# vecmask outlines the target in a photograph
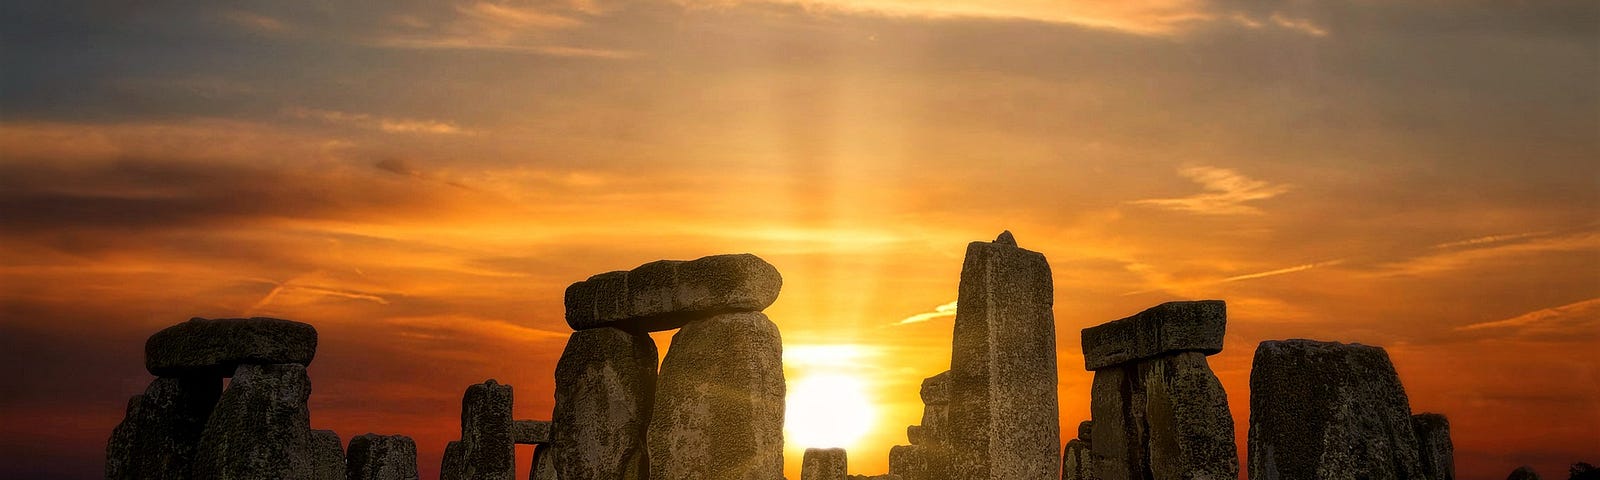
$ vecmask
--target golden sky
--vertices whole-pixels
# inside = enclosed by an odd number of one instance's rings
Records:
[[[342,434],[403,433],[417,438],[424,479],[435,476],[444,442],[456,436],[464,387],[492,377],[515,386],[518,418],[549,418],[554,364],[569,332],[561,316],[563,288],[592,274],[660,260],[749,251],[776,265],[786,284],[768,313],[784,332],[789,380],[850,377],[878,408],[851,454],[851,473],[884,473],[888,450],[919,417],[918,382],[948,367],[952,319],[938,308],[954,301],[964,245],[1011,229],[1022,246],[1046,254],[1054,271],[1063,430],[1088,417],[1088,386],[1077,331],[1168,300],[1216,298],[1229,301],[1228,345],[1210,361],[1230,394],[1243,454],[1250,359],[1259,340],[1303,337],[1384,345],[1395,361],[1415,409],[1450,416],[1461,479],[1497,479],[1524,463],[1554,477],[1574,461],[1600,462],[1600,118],[1600,6],[1592,2],[1143,1],[801,0],[293,2],[6,2],[0,18],[0,357],[10,369],[0,400],[0,477],[98,478],[106,437],[149,378],[140,359],[147,335],[192,316],[274,316],[314,323],[322,341],[311,371],[313,424]],[[787,475],[798,479],[799,446],[791,444]]]

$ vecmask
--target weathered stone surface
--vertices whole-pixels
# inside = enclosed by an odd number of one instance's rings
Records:
[[[1090,441],[1092,437],[1093,422],[1091,419],[1080,422],[1077,431],[1077,438],[1086,442]]]
[[[889,474],[899,476],[906,480],[949,480],[944,476],[939,476],[934,472],[930,472],[928,467],[931,455],[927,453],[928,447],[916,445],[899,445],[891,447],[889,455]]]
[[[336,432],[329,430],[311,430],[309,448],[313,465],[313,478],[320,480],[343,480],[346,476],[346,460],[342,440]]]
[[[847,480],[847,452],[841,448],[808,448],[804,453],[801,474],[801,480]]]
[[[1222,351],[1225,328],[1226,312],[1225,303],[1220,300],[1165,302],[1130,317],[1083,329],[1081,334],[1086,370],[1094,370],[1177,352],[1194,351],[1210,355]]]
[[[1262,342],[1256,350],[1250,379],[1249,478],[1263,480],[1344,478],[1423,480],[1408,398],[1387,353],[1380,347],[1296,339]]]
[[[460,478],[468,480],[512,480],[515,475],[515,448],[511,432],[512,420],[513,391],[511,386],[500,384],[493,378],[484,383],[469,386],[464,394],[462,404],[460,452]]]
[[[947,405],[950,400],[950,372],[948,370],[927,378],[922,383],[920,388],[919,395],[925,405]]]
[[[1060,436],[1052,281],[1049,265],[1042,254],[1003,243],[972,242],[968,247],[960,279],[950,375],[949,442],[953,446],[952,477],[971,480],[1057,477],[1060,465]]]
[[[712,255],[691,261],[663,260],[646,264],[632,270],[603,273],[569,286],[565,293],[566,320],[574,330],[604,327],[614,327],[637,331],[659,331],[679,328],[688,322],[725,313],[762,310],[775,301],[782,285],[781,275],[772,265],[752,254]]]
[[[410,437],[402,435],[380,435],[369,433],[352,438],[349,443],[347,457],[347,479],[352,480],[418,480],[417,455],[415,442]]]
[[[242,364],[289,364],[310,365],[317,347],[317,332],[311,325],[287,320],[257,317],[253,318],[204,319],[195,318],[159,331],[147,340],[145,354],[147,370],[154,375],[166,377],[204,376],[231,377],[236,366]]]
[[[1090,451],[1089,444],[1079,439],[1073,439],[1068,442],[1063,451],[1062,480],[1091,480],[1096,478],[1093,462],[1089,455]]]
[[[193,465],[194,479],[256,479],[319,478],[306,401],[312,391],[304,365],[293,364],[253,365],[239,365],[227,389],[223,392],[204,429]]]
[[[113,431],[107,447],[106,478],[112,480],[127,480],[156,478],[181,480],[189,478],[190,465],[206,422],[222,392],[222,380],[217,377],[198,378],[155,378],[144,393],[130,398],[124,419]]]
[[[1453,444],[1451,439],[1448,419],[1444,415],[1433,413],[1424,413],[1412,415],[1412,422],[1418,442],[1419,458],[1424,477],[1429,480],[1455,480],[1455,473],[1453,458]]]
[[[552,435],[552,422],[537,420],[514,420],[512,427],[512,436],[515,444],[536,445],[550,443]]]
[[[535,448],[529,480],[558,480],[558,475],[555,465],[555,455],[552,447],[547,444],[542,444]]]
[[[1516,469],[1508,476],[1507,480],[1540,480],[1541,477],[1529,466],[1521,466]]]
[[[442,457],[440,479],[443,480],[458,480],[463,479],[463,469],[462,445],[461,441],[448,441]]]
[[[555,402],[551,434],[555,466],[563,480],[638,480],[647,478],[648,459],[646,439],[656,384],[658,354],[655,343],[647,334],[626,332],[615,328],[597,328],[578,331],[571,335],[555,371]]]
[[[649,473],[652,480],[771,480],[783,477],[783,435],[785,387],[782,360],[782,344],[778,329],[765,315],[755,311],[720,315],[691,323],[675,334],[662,364],[648,436]]]
[[[927,431],[920,425],[911,425],[906,428],[907,439],[910,444],[915,445],[920,445],[932,443],[931,439],[927,437]]]
[[[924,404],[924,410],[920,425],[915,426],[917,431],[914,435],[908,427],[908,441],[914,445],[942,445],[948,443],[949,381],[949,372],[947,371],[924,380],[921,386],[920,394]]]
[[[1091,393],[1092,422],[1080,426],[1080,431],[1087,427],[1097,477],[1108,480],[1147,478],[1238,478],[1238,466],[1232,418],[1223,386],[1208,366],[1204,353],[1183,352],[1097,371]]]
[[[893,474],[881,474],[879,475],[850,475],[846,478],[850,480],[903,480],[901,476]]]

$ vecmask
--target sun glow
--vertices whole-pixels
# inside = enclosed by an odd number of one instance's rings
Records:
[[[833,373],[818,373],[805,376],[789,384],[786,414],[786,441],[801,448],[826,447],[853,448],[869,432],[877,417],[877,412],[866,391],[866,382],[855,376]]]

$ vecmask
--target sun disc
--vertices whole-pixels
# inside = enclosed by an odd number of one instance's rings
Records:
[[[856,377],[840,374],[825,373],[808,375],[790,384],[785,417],[787,442],[802,448],[817,448],[832,447],[847,448],[854,447],[870,429],[876,417],[876,411],[866,392],[866,382]]]

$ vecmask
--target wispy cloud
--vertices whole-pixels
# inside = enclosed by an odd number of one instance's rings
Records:
[[[1542,309],[1522,314],[1508,319],[1478,323],[1457,327],[1457,331],[1466,331],[1528,327],[1555,321],[1566,320],[1576,321],[1586,324],[1594,324],[1600,317],[1600,298],[1592,298],[1581,301],[1559,306]]]
[[[1116,2],[1033,0],[953,0],[936,2],[921,0],[770,0],[770,3],[784,3],[798,5],[810,11],[858,13],[900,17],[943,19],[948,18],[974,18],[1020,20],[1073,25],[1143,35],[1162,35],[1174,33],[1188,24],[1210,19],[1211,15],[1205,11],[1203,2],[1195,0],[1152,0]],[[680,3],[701,6],[723,6],[742,3],[757,3],[741,0],[679,0]]]
[[[1328,261],[1305,264],[1262,272],[1235,276],[1226,278],[1217,283],[1223,283],[1255,279],[1300,272],[1317,268],[1336,265],[1344,263],[1345,259],[1337,259]]]
[[[335,288],[319,285],[309,285],[297,283],[299,278],[281,282],[263,278],[254,278],[250,281],[273,284],[273,288],[258,301],[247,309],[245,313],[247,315],[260,311],[272,303],[285,293],[294,292],[301,292],[317,296],[328,296],[332,297],[367,301],[382,305],[388,305],[389,301],[382,296],[371,293]]]
[[[449,122],[436,120],[383,117],[364,113],[356,113],[300,107],[293,107],[285,110],[286,114],[296,118],[321,120],[328,123],[348,125],[391,133],[413,133],[451,135],[474,133]]]
[[[634,53],[612,49],[568,45],[552,38],[554,33],[586,26],[586,22],[577,16],[559,14],[548,10],[527,6],[516,6],[490,2],[479,2],[457,6],[454,18],[435,25],[414,17],[398,16],[396,24],[402,31],[383,35],[365,42],[373,46],[384,48],[427,50],[476,50],[548,56],[617,59],[632,58]],[[588,15],[600,12],[586,3],[572,5],[573,13]]]
[[[1261,214],[1261,210],[1245,203],[1273,198],[1289,191],[1289,186],[1252,179],[1230,169],[1206,166],[1191,166],[1180,169],[1179,173],[1199,184],[1205,192],[1185,197],[1135,200],[1129,203],[1210,215],[1236,215]]]
[[[924,322],[940,318],[953,317],[956,315],[957,307],[957,301],[952,301],[935,307],[933,311],[920,313],[912,315],[897,322],[893,325],[906,325]]]
[[[248,29],[263,33],[280,33],[291,29],[290,25],[277,18],[259,13],[241,10],[235,10],[223,13],[223,18],[230,22]]]

